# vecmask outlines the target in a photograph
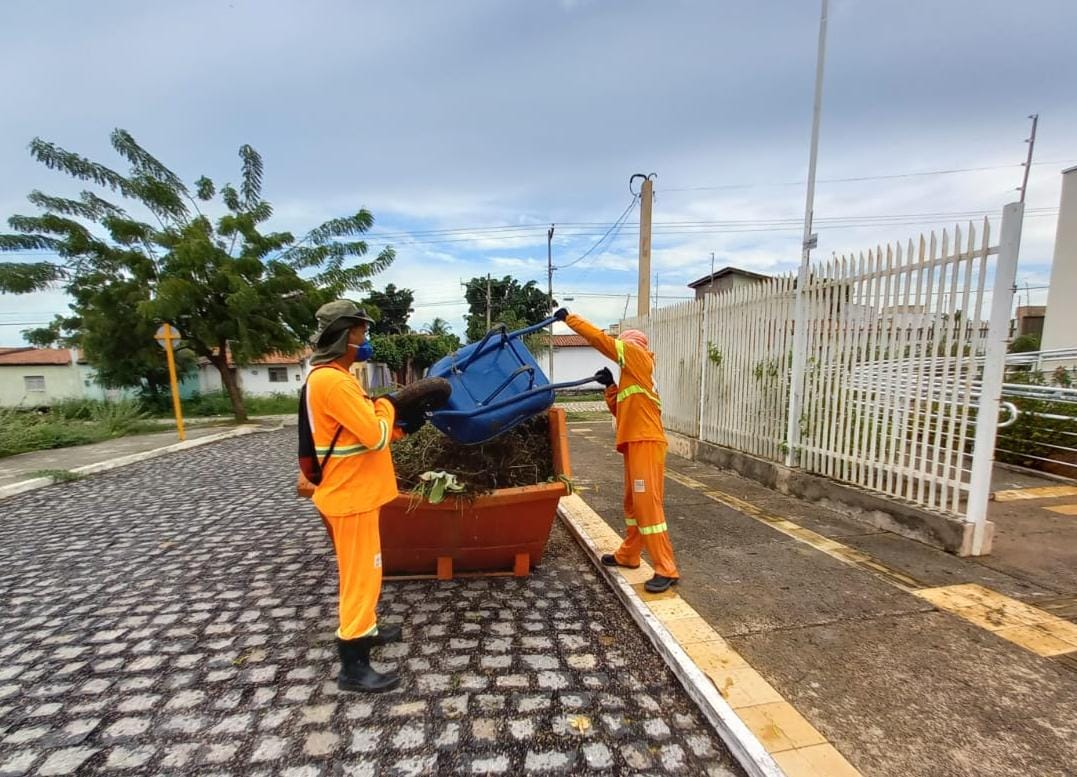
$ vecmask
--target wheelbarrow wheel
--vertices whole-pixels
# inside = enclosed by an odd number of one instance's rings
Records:
[[[387,399],[395,405],[398,415],[410,417],[422,413],[435,410],[443,406],[449,399],[452,391],[452,387],[448,380],[441,378],[425,378],[414,382],[388,395]]]

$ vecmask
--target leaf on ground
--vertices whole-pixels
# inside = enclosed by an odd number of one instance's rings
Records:
[[[570,727],[582,734],[591,729],[592,725],[589,717],[582,715],[577,715],[568,717],[568,722]]]

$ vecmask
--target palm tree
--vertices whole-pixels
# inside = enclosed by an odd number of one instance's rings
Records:
[[[451,334],[451,326],[444,318],[436,317],[433,321],[424,326],[422,330],[425,334],[440,336]]]

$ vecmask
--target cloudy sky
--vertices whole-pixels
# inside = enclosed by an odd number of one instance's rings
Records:
[[[624,227],[578,262],[631,203],[630,175],[656,172],[654,261],[660,305],[673,304],[690,293],[685,284],[709,272],[711,261],[768,272],[791,270],[799,260],[819,11],[817,0],[621,2],[586,0],[517,1],[189,0],[182,2],[6,0],[0,7],[0,67],[5,111],[0,127],[0,214],[33,212],[24,197],[33,188],[66,194],[66,180],[29,159],[26,144],[36,135],[108,163],[120,164],[108,144],[109,131],[121,126],[189,181],[204,173],[219,182],[238,179],[237,147],[250,142],[266,159],[265,194],[277,209],[271,227],[302,233],[323,219],[370,207],[376,218],[371,247],[391,244],[399,251],[396,265],[378,279],[416,290],[415,326],[443,316],[462,334],[462,280],[489,272],[545,282],[547,226],[555,222],[554,265],[556,297],[573,296],[570,307],[603,324],[618,320],[636,286],[637,208],[629,208]],[[816,206],[820,258],[902,239],[968,215],[997,215],[1019,185],[1031,112],[1041,114],[1018,279],[1036,303],[1045,297],[1062,169],[1077,164],[1077,59],[1072,55],[1077,6],[1072,0],[832,0]],[[59,291],[18,297],[0,296],[0,344],[18,344],[22,328],[47,321],[66,306]]]

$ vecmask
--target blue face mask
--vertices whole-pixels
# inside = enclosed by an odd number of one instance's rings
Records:
[[[371,342],[367,340],[355,347],[356,361],[361,362],[369,361],[373,356],[373,347]]]

